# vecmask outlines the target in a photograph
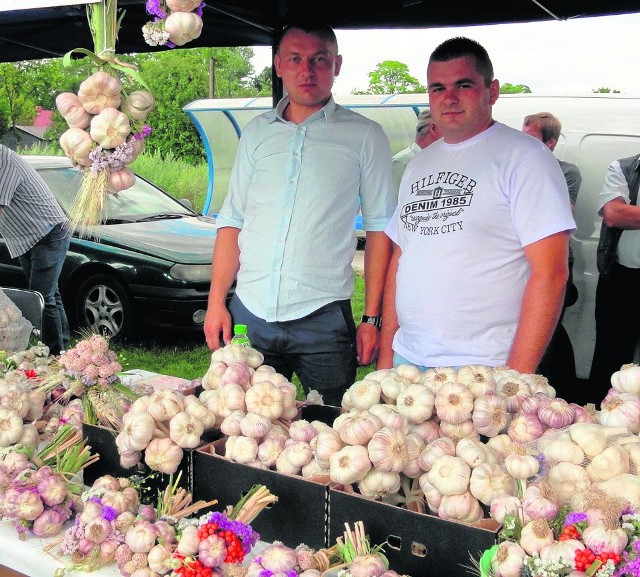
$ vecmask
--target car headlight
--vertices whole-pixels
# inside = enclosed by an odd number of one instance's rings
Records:
[[[211,264],[203,265],[192,265],[176,264],[170,268],[170,274],[173,278],[184,281],[197,282],[208,282],[211,278]]]

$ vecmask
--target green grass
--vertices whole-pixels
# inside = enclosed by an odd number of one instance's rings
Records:
[[[167,345],[157,344],[153,341],[136,344],[114,344],[113,348],[117,353],[124,370],[141,369],[156,373],[174,376],[192,380],[202,378],[209,367],[211,352],[205,344],[203,335],[201,345],[195,342]],[[361,273],[357,273],[352,307],[355,319],[359,321],[364,309],[364,281]],[[357,380],[361,380],[366,374],[375,369],[374,365],[358,367]],[[294,376],[293,382],[299,385],[299,380]]]

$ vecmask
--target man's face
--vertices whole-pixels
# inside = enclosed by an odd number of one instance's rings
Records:
[[[274,61],[277,76],[281,78],[285,89],[292,103],[299,106],[318,110],[324,106],[330,97],[335,76],[339,74],[342,61],[342,57],[337,54],[336,46],[315,36],[296,29],[292,29],[286,33],[280,44],[279,49]]]
[[[541,141],[543,140],[541,132],[539,125],[535,123],[530,124],[522,127],[522,131],[528,134]]]
[[[488,87],[485,86],[483,76],[476,70],[474,59],[467,57],[461,57],[444,62],[430,62],[427,72],[429,99],[433,120],[444,136],[446,143],[458,143],[469,139],[489,127],[492,122],[492,106],[499,96],[499,83],[494,79]]]

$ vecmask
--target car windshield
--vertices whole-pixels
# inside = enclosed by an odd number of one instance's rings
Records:
[[[193,212],[172,197],[143,179],[137,175],[135,184],[129,188],[114,194],[108,194],[101,214],[101,220],[106,223],[131,222],[164,218],[177,218],[183,216],[193,215]],[[82,174],[78,169],[61,167],[37,169],[40,175],[50,187],[64,210],[70,215],[74,201],[82,181]]]

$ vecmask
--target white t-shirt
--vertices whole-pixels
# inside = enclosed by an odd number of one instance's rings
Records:
[[[557,161],[548,148],[528,135],[499,123],[461,144],[446,144],[442,138],[425,149],[410,162],[402,179],[396,211],[386,230],[387,234],[402,249],[396,282],[396,308],[400,325],[393,342],[393,350],[415,364],[425,366],[458,366],[466,364],[500,365],[505,363],[515,334],[525,285],[530,272],[523,247],[560,231],[575,229],[565,179]]]

